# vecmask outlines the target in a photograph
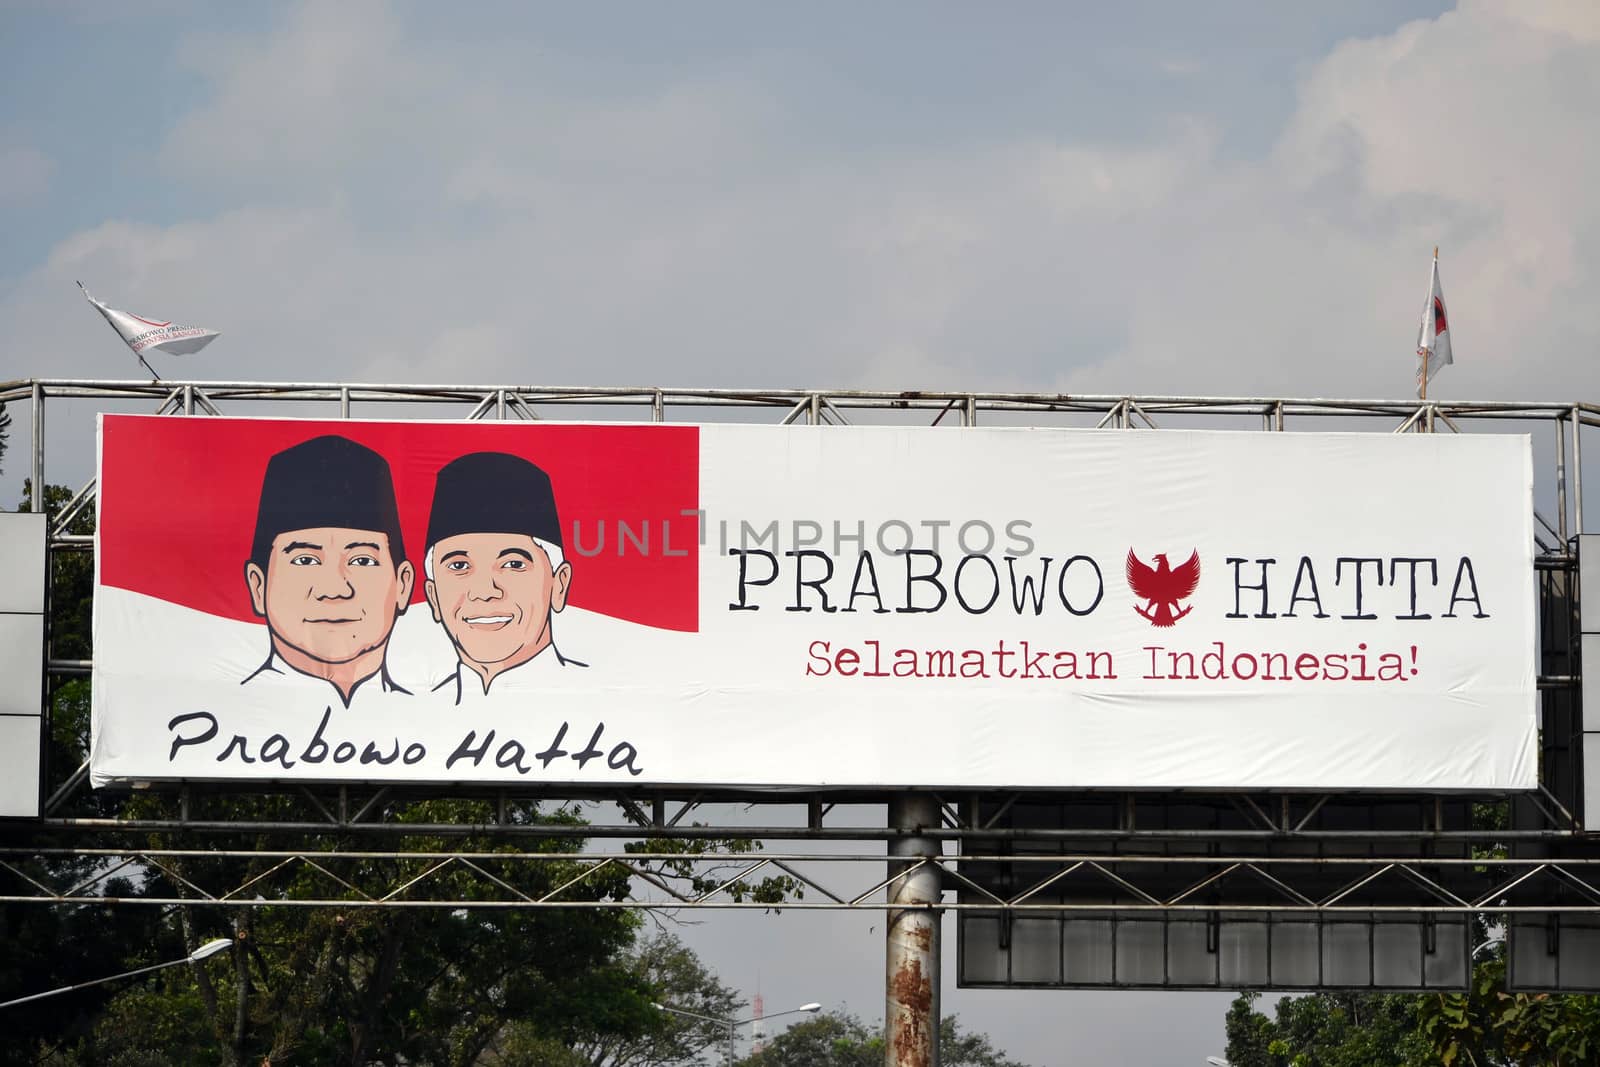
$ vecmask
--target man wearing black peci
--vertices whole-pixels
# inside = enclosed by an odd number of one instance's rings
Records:
[[[271,642],[268,658],[242,684],[300,689],[326,700],[325,683],[333,688],[346,708],[359,694],[364,701],[382,694],[410,694],[390,679],[385,666],[386,649],[396,621],[408,605],[414,584],[414,568],[406,558],[389,464],[378,453],[345,437],[326,435],[298,444],[271,457],[263,480],[252,549],[244,570],[253,610],[266,620]]]
[[[553,616],[565,609],[573,568],[564,558],[562,534],[550,478],[545,471],[525,459],[504,453],[482,452],[463,456],[439,470],[426,537],[425,592],[435,620],[442,624],[458,654],[457,669],[435,689],[459,704],[489,695],[497,679],[511,671],[519,671],[515,685],[533,673],[587,665],[561,655],[553,640]]]

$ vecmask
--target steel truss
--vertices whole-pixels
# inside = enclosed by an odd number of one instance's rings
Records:
[[[1374,841],[1446,843],[1490,849],[1501,843],[1551,844],[1572,840],[1581,830],[1559,800],[1544,791],[1515,798],[1539,825],[1473,829],[1458,813],[1469,803],[1496,809],[1502,820],[1513,816],[1512,801],[1500,796],[1246,792],[1095,791],[1061,794],[1035,790],[992,790],[958,795],[930,794],[939,804],[940,824],[908,830],[840,821],[836,808],[882,804],[887,794],[879,791],[775,792],[652,789],[613,793],[603,789],[561,799],[554,791],[530,793],[483,787],[396,787],[196,784],[174,787],[175,809],[170,816],[131,818],[57,815],[82,785],[70,779],[48,803],[47,816],[31,825],[72,833],[301,834],[321,838],[465,837],[487,835],[508,840],[671,839],[684,842],[740,839],[872,842],[914,836],[966,845],[1091,843],[1110,846],[1134,841],[1254,843],[1284,841],[1331,844]],[[482,801],[494,814],[474,822],[420,822],[395,818],[408,804],[442,797]],[[300,807],[297,818],[249,819],[207,812],[213,800],[270,794],[290,798]],[[803,809],[804,822],[699,822],[696,817],[726,818],[717,808],[735,804],[775,813],[784,808]],[[516,816],[531,803],[552,810],[586,811],[582,823],[529,822]],[[1337,810],[1382,804],[1388,809],[1382,826],[1329,819]],[[1016,821],[1016,812],[1051,805],[1051,825]],[[1173,822],[1173,806],[1201,811],[1202,822]]]
[[[1544,637],[1541,789],[1523,798],[1410,798],[1415,812],[1380,824],[1346,827],[1328,814],[1363,798],[1285,793],[1073,794],[1061,822],[1042,826],[1014,816],[1051,795],[1000,791],[940,799],[940,825],[913,829],[837,824],[835,804],[885,804],[886,792],[800,794],[662,790],[585,794],[569,800],[615,804],[620,816],[586,825],[520,823],[506,816],[518,799],[494,790],[451,789],[426,795],[489,800],[498,814],[487,822],[418,824],[395,821],[396,806],[421,796],[393,789],[252,786],[298,804],[298,818],[248,821],[206,814],[213,787],[178,788],[171,818],[88,817],[87,767],[45,769],[53,787],[43,818],[0,831],[0,902],[297,907],[503,907],[770,908],[744,892],[749,879],[782,873],[805,893],[784,909],[887,909],[890,889],[916,871],[937,868],[945,898],[933,907],[965,913],[1106,912],[1494,914],[1600,912],[1600,855],[1581,827],[1581,730],[1575,617],[1576,537],[1583,533],[1581,430],[1600,423],[1600,406],[1580,403],[1455,402],[932,391],[785,390],[28,379],[0,383],[0,417],[31,412],[31,478],[45,486],[45,418],[47,405],[132,406],[179,417],[261,413],[330,418],[407,416],[501,419],[597,418],[654,422],[732,419],[828,425],[868,422],[1074,426],[1125,430],[1197,426],[1282,432],[1338,425],[1380,432],[1465,432],[1517,423],[1553,438],[1553,460],[1541,480],[1554,504],[1554,517],[1535,512]],[[955,844],[961,854],[909,860],[884,879],[885,852],[728,853],[690,850],[692,843],[730,839],[846,844],[892,842],[909,837]],[[93,538],[67,531],[95,502],[93,478],[50,520],[50,552],[93,552]],[[794,825],[736,824],[707,805],[804,805],[804,821]],[[671,842],[684,852],[510,851],[578,839]],[[361,847],[469,837],[508,851],[408,851]],[[1504,817],[1493,831],[1444,816],[1445,801],[1494,805]],[[201,847],[241,834],[272,834],[291,847],[272,851]],[[621,873],[631,880],[627,899],[586,899],[597,881]],[[89,673],[91,661],[49,658],[48,671],[56,679]],[[110,891],[117,877],[129,877],[146,895]],[[1198,806],[1207,812],[1195,825],[1171,814]],[[193,848],[142,847],[157,840]],[[549,886],[550,870],[571,879]],[[544,793],[540,805],[567,803]]]
[[[864,867],[883,871],[883,853],[778,853],[739,857],[717,852],[504,852],[356,850],[345,851],[55,848],[34,850],[0,849],[0,902],[96,905],[359,908],[592,908],[768,910],[905,910],[887,899],[889,887],[921,870],[937,869],[947,898],[922,909],[985,913],[1272,913],[1298,916],[1600,914],[1600,858],[1562,860],[1239,854],[1162,856],[1068,852],[1050,855],[982,854],[928,857],[912,861],[892,877],[863,877]],[[792,878],[800,892],[781,904],[751,899],[739,887],[770,873]],[[597,897],[596,884],[621,874],[632,889],[624,898]],[[90,863],[91,873],[55,874],[41,867],[66,858]],[[992,869],[1010,869],[1012,889],[995,893]],[[116,890],[117,879],[133,877],[144,885],[139,896]],[[1572,901],[1549,904],[1552,892]],[[559,868],[556,879],[540,868]]]

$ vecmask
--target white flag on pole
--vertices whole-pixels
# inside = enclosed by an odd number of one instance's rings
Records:
[[[83,285],[78,283],[87,298],[151,372],[155,373],[144,360],[144,354],[150,350],[175,355],[184,355],[198,352],[219,335],[219,331],[193,326],[180,325],[170,321],[154,320],[111,308],[91,296]]]
[[[1435,250],[1431,273],[1429,293],[1422,313],[1417,344],[1418,367],[1417,378],[1419,396],[1426,396],[1426,384],[1442,367],[1453,363],[1451,341],[1445,304],[1442,295],[1439,277],[1437,248]]]

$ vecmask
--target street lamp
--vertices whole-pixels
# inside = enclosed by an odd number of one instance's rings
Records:
[[[737,1027],[757,1021],[755,1017],[739,1020],[726,1019],[674,1007],[654,1002],[653,1007],[661,1011],[698,1019],[727,1027],[728,1032],[726,1054],[728,1067],[733,1067]],[[801,1006],[761,1017],[762,1021],[796,1013],[815,1013],[821,1010],[822,1004],[813,1002]]]
[[[197,948],[186,957],[81,983],[66,986],[0,1003],[0,1009],[75,990],[139,975],[182,964],[201,961],[231,946],[232,939],[214,939]]]

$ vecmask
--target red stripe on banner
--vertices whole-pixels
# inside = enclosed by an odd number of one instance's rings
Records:
[[[264,474],[270,457],[294,445],[330,433],[369,447],[387,459],[393,476],[405,549],[417,572],[413,603],[422,602],[424,542],[437,472],[454,459],[473,452],[504,452],[530,460],[549,474],[573,576],[569,603],[616,618],[664,629],[694,632],[698,629],[699,442],[697,426],[609,426],[485,423],[401,423],[106,415],[103,420],[98,508],[100,582],[223,617],[255,622],[244,572],[251,549]]]

